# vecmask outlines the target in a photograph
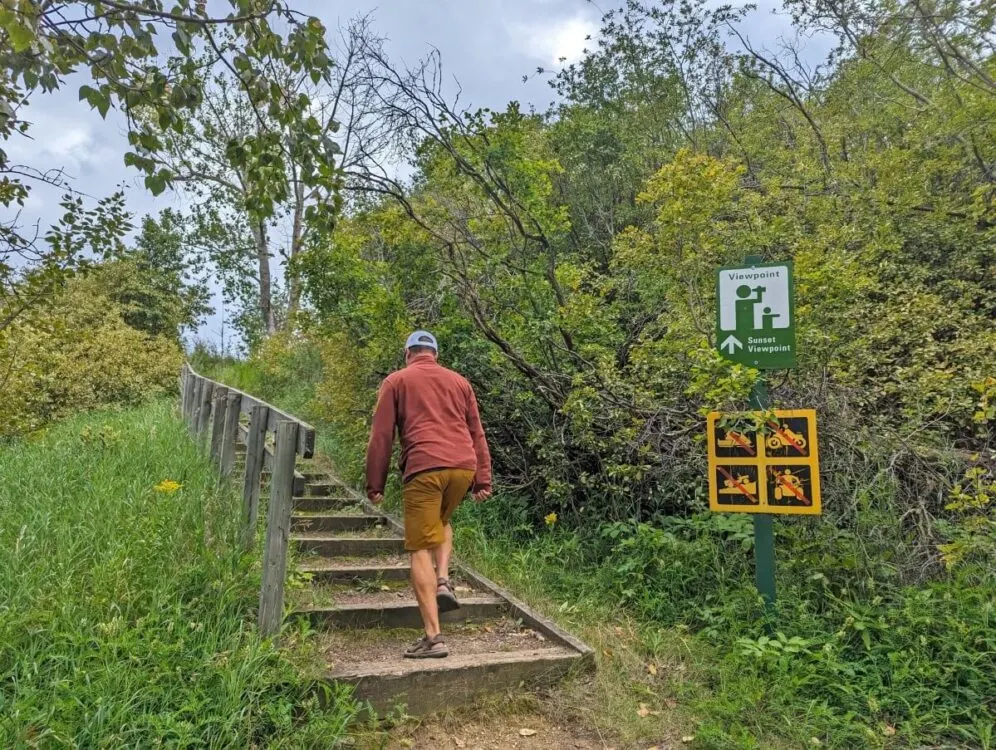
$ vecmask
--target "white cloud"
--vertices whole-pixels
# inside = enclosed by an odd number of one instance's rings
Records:
[[[51,140],[47,144],[47,152],[57,159],[64,159],[68,157],[78,160],[87,152],[92,144],[92,135],[89,128],[76,125],[62,130]]]
[[[127,145],[116,130],[116,117],[107,122],[78,105],[69,106],[58,112],[50,107],[54,100],[40,101],[41,106],[32,105],[23,115],[31,124],[27,137],[14,136],[8,144],[10,158],[15,163],[27,164],[40,169],[63,169],[70,177],[78,177],[89,169],[117,168]]]
[[[511,31],[514,37],[520,39],[526,53],[548,65],[556,66],[577,61],[582,57],[584,49],[592,47],[592,40],[598,32],[598,23],[593,19],[579,14],[563,20],[545,22],[541,25],[525,24],[518,24]]]

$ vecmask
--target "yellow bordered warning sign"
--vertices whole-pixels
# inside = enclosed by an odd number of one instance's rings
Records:
[[[707,419],[709,472],[709,502],[711,510],[725,512],[796,514],[821,514],[821,502],[817,435],[815,410],[804,409],[722,414],[718,412],[710,413]]]

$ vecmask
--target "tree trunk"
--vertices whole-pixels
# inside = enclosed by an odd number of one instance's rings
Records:
[[[294,208],[292,232],[288,265],[286,274],[288,291],[288,300],[287,323],[288,327],[293,326],[292,322],[300,306],[301,289],[300,278],[295,265],[295,259],[301,248],[303,241],[303,215],[305,198],[304,193],[304,187],[299,179],[294,182]]]
[[[256,245],[257,257],[259,268],[259,308],[261,319],[265,325],[267,337],[276,332],[276,325],[272,307],[272,295],[268,243],[264,221],[253,222],[253,233]]]

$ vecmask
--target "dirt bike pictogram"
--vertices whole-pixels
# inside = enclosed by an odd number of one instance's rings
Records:
[[[770,450],[779,450],[785,448],[794,448],[801,452],[805,450],[807,443],[806,438],[793,431],[790,427],[783,426],[768,436],[765,442],[766,447]]]

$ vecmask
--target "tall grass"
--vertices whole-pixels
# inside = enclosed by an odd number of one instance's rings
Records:
[[[313,689],[283,653],[257,637],[253,619],[259,580],[259,556],[237,551],[238,499],[233,490],[218,487],[215,474],[165,402],[134,410],[90,415],[59,424],[43,435],[0,449],[0,747],[126,747],[165,745],[177,747],[332,746],[353,714],[353,702],[338,693],[321,709]]]

